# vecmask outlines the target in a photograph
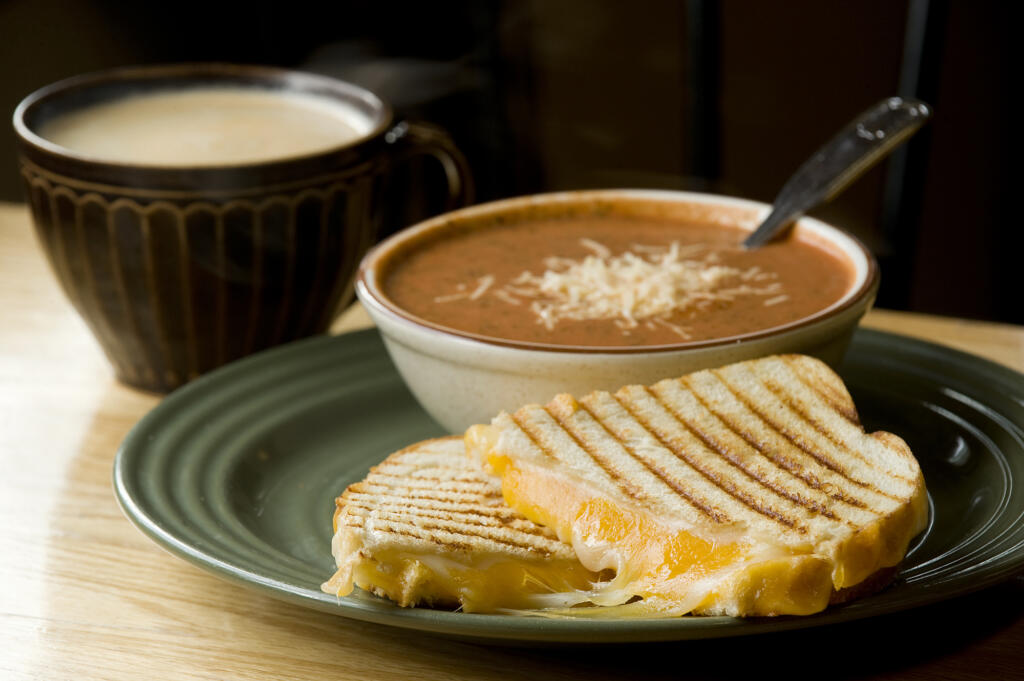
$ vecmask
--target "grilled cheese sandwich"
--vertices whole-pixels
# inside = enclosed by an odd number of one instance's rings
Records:
[[[840,378],[819,360],[793,355],[748,361],[646,386],[627,386],[614,393],[596,392],[579,399],[562,394],[545,406],[531,405],[497,416],[489,426],[473,426],[466,434],[467,451],[500,476],[507,505],[539,524],[553,529],[591,571],[614,570],[615,580],[580,595],[579,601],[612,606],[617,614],[643,615],[720,614],[736,616],[811,614],[862,590],[877,588],[893,575],[912,538],[922,530],[927,520],[927,498],[921,470],[905,442],[891,433],[864,433],[851,398]]]
[[[449,437],[420,442],[391,455],[372,470],[364,481],[349,486],[336,501],[332,547],[338,570],[323,586],[325,592],[344,597],[356,586],[405,606],[423,605],[460,608],[467,612],[532,609],[563,605],[572,600],[559,595],[585,593],[598,581],[598,576],[582,567],[569,546],[558,540],[553,531],[533,523],[503,504],[500,482],[467,457],[461,437]]]

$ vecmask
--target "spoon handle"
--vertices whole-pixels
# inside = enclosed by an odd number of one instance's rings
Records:
[[[774,201],[772,211],[757,229],[746,238],[743,245],[748,248],[755,248],[767,242],[781,230],[806,211],[833,198],[867,170],[901,144],[922,126],[931,115],[930,107],[921,101],[909,98],[891,97],[876,104],[851,122],[803,164],[785,184]]]

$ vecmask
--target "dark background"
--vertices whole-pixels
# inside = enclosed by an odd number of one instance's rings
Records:
[[[1020,218],[1010,210],[1020,172],[1010,164],[1020,150],[1020,126],[1011,126],[1009,94],[1021,82],[1009,49],[1015,3],[919,0],[834,1],[584,0],[275,2],[260,0],[244,4],[181,0],[171,3],[52,0],[6,0],[0,3],[0,101],[7,117],[24,95],[58,78],[117,65],[210,60],[281,65],[334,75],[369,87],[393,103],[400,114],[446,126],[471,160],[481,200],[540,191],[597,187],[641,187],[703,190],[770,201],[790,173],[849,119],[878,100],[893,94],[917,96],[934,105],[934,120],[888,163],[874,170],[816,215],[847,229],[867,243],[883,264],[879,306],[1024,323]],[[0,200],[21,200],[12,133],[0,136]],[[394,202],[389,230],[437,207],[413,192]],[[437,171],[426,166],[409,171],[430,185]]]

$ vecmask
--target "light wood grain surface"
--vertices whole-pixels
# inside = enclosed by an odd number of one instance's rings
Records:
[[[60,291],[38,247],[24,206],[0,203],[0,578],[0,679],[460,679],[748,677],[782,671],[801,677],[800,669],[834,678],[1021,678],[1024,661],[1024,586],[1019,579],[974,595],[909,613],[821,629],[722,641],[545,650],[477,646],[344,619],[284,603],[213,577],[160,549],[123,518],[112,493],[111,469],[115,451],[128,431],[160,398],[118,385],[97,345]],[[1024,328],[891,312],[875,311],[867,318],[866,325],[935,340],[1024,371]],[[334,333],[370,326],[366,313],[356,306],[338,320]]]

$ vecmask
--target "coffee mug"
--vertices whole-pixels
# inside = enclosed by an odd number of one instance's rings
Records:
[[[341,307],[352,299],[355,267],[378,234],[387,177],[396,166],[418,153],[435,157],[445,170],[451,208],[471,201],[471,178],[464,158],[443,130],[419,122],[395,122],[391,107],[375,94],[352,84],[317,75],[265,67],[213,64],[195,64],[121,69],[71,78],[37,90],[20,103],[14,114],[21,172],[39,241],[66,295],[90,328],[124,384],[164,393],[222,364],[267,347],[325,331]],[[212,107],[203,97],[239,95],[227,105],[243,117],[262,117],[252,135],[241,137],[244,154],[198,148],[145,126],[178,110],[190,117],[188,106],[174,97],[199,96],[198,109],[205,117]],[[85,138],[65,142],[53,132],[84,118]],[[143,144],[151,137],[165,142],[160,150],[140,150],[129,139],[137,122]],[[319,126],[327,136],[324,141],[295,140]],[[320,114],[336,117],[343,133],[336,133]],[[222,123],[231,126],[251,125],[228,116]],[[321,111],[298,110],[314,101]],[[119,113],[106,110],[124,103],[129,107]],[[278,126],[276,108],[287,109]],[[311,123],[293,120],[293,115],[310,117]]]

